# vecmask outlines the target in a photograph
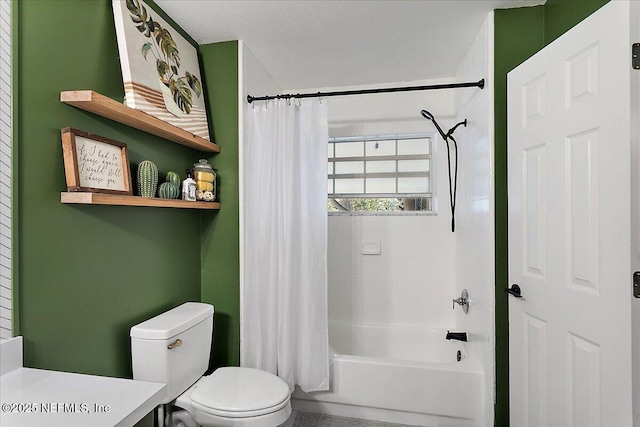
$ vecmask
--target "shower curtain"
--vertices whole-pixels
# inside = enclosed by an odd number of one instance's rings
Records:
[[[255,105],[247,107],[248,132],[243,149],[244,282],[241,357],[242,366],[258,368],[276,374],[287,382],[292,392],[296,383],[305,391],[329,390],[329,380],[327,297],[327,145],[328,131],[326,106],[319,101],[291,102],[281,100],[262,105]]]

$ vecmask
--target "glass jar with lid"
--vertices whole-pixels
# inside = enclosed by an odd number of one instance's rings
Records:
[[[214,201],[216,196],[216,173],[211,164],[210,165],[206,159],[201,159],[199,162],[194,164],[194,179],[196,183],[196,199],[202,201]]]

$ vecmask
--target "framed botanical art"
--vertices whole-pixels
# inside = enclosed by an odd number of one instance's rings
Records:
[[[125,91],[125,105],[140,110],[207,140],[210,139],[197,53],[196,49],[162,18],[142,0],[112,0],[117,37]]]

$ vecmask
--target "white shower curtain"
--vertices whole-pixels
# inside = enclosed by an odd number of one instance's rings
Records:
[[[244,280],[241,365],[273,372],[287,382],[292,391],[296,383],[305,391],[329,390],[329,380],[327,297],[327,144],[328,132],[326,106],[317,100],[298,102],[277,101],[248,107],[246,116],[249,121],[249,130],[243,150]]]

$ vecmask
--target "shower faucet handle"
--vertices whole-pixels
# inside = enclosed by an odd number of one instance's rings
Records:
[[[455,309],[455,303],[459,304],[462,308],[465,314],[467,314],[469,310],[469,295],[467,290],[463,288],[463,290],[460,297],[452,300],[452,309]]]
[[[462,297],[458,297],[460,298],[453,299],[452,302],[452,309],[455,309],[455,304],[458,304],[464,307],[468,303],[467,299],[466,299]]]

